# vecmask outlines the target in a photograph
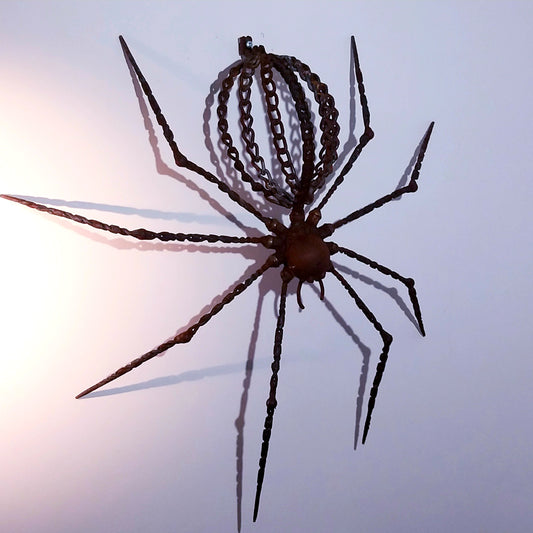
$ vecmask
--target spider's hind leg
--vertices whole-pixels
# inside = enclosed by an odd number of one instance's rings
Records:
[[[123,37],[119,35],[119,40],[128,65],[134,72],[153,112],[167,142],[172,152],[176,165],[187,169],[201,176],[210,182],[214,184],[232,200],[253,215],[259,220],[264,223],[269,230],[274,231],[277,226],[276,221],[264,215],[235,191],[213,174],[202,167],[189,160],[180,150],[174,138],[174,134],[169,125],[153,93],[151,88],[133,56]]]
[[[353,67],[356,82],[359,94],[359,99],[361,107],[364,131],[352,152],[348,160],[326,194],[320,202],[317,208],[321,211],[335,191],[342,183],[346,175],[350,170],[361,153],[363,149],[374,136],[374,133],[370,126],[370,114],[367,97],[366,97],[362,71],[360,65],[354,36],[351,36],[351,43]]]
[[[435,123],[431,122],[424,135],[420,144],[417,158],[408,183],[404,186],[397,189],[391,193],[384,196],[362,208],[355,211],[343,218],[333,223],[325,224],[319,228],[322,236],[325,237],[332,235],[334,231],[346,224],[351,222],[361,217],[399,197],[406,193],[412,193],[417,191],[418,187],[416,180],[418,179],[422,164]]]
[[[370,393],[362,440],[363,445],[365,443],[370,426],[371,418],[377,396],[380,383],[383,376],[386,364],[388,358],[388,354],[393,338],[382,326],[378,320],[343,276],[336,270],[332,266],[331,272],[341,283],[353,299],[357,306],[371,323],[381,336],[383,343],[383,347],[376,370],[376,372]]]

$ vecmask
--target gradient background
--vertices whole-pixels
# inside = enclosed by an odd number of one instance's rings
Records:
[[[238,58],[236,38],[248,34],[272,52],[297,55],[327,82],[341,112],[343,143],[349,133],[349,35],[356,35],[376,137],[365,150],[345,184],[324,210],[324,221],[332,221],[395,189],[431,119],[437,121],[416,192],[336,232],[335,240],[416,279],[428,337],[421,338],[401,306],[409,303],[404,287],[347,259],[338,262],[353,270],[350,281],[394,338],[367,445],[354,447],[361,373],[365,387],[364,412],[381,340],[333,278],[326,280],[327,306],[308,285],[302,290],[306,309],[299,313],[293,294],[289,299],[276,416],[258,523],[250,522],[270,369],[279,275],[275,272],[245,292],[185,346],[177,347],[85,400],[74,400],[75,394],[174,334],[261,262],[265,254],[252,247],[229,250],[132,242],[2,201],[0,437],[0,531],[13,532],[236,532],[239,515],[236,478],[242,478],[242,532],[509,532],[529,530],[533,523],[532,327],[532,102],[533,4],[513,2],[8,2],[0,3],[0,192],[55,200],[56,205],[111,223],[169,231],[242,234],[223,214],[224,208],[236,214],[242,224],[260,227],[216,189],[190,173],[177,173],[159,132],[160,162],[153,151],[117,36],[123,34],[153,88],[185,155],[211,169],[202,123],[207,96],[219,72]],[[212,206],[198,194],[185,178],[208,192]],[[242,477],[236,452],[242,443]],[[246,372],[246,360],[253,358],[253,372]]]

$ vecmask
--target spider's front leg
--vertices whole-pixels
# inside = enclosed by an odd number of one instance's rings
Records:
[[[273,422],[274,412],[277,405],[276,394],[280,364],[282,347],[283,330],[285,319],[285,312],[288,281],[284,278],[282,282],[278,318],[275,333],[275,337],[273,353],[272,374],[270,382],[270,392],[266,403],[267,409],[267,413],[264,424],[263,436],[263,440],[260,457],[253,517],[254,523],[257,517],[266,464],[268,454],[269,444]]]
[[[184,344],[189,342],[197,332],[199,328],[205,325],[212,317],[218,313],[237,296],[246,290],[250,285],[270,268],[278,265],[278,260],[273,253],[261,267],[254,272],[244,281],[235,286],[232,291],[225,295],[223,299],[211,307],[210,310],[200,317],[198,321],[187,329],[148,352],[130,362],[99,382],[79,393],[76,397],[78,399],[94,391],[136,368],[145,362],[166,351],[177,344]]]
[[[388,356],[389,349],[393,339],[392,335],[387,332],[363,301],[342,275],[331,266],[331,272],[341,283],[353,299],[358,307],[369,321],[379,333],[383,342],[383,346],[370,394],[367,411],[367,416],[365,422],[362,440],[363,445],[365,443],[369,429],[372,415],[380,383],[383,376]]]

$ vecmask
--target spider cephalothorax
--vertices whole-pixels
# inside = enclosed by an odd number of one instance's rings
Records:
[[[322,300],[324,296],[323,278],[330,273],[340,282],[359,309],[380,335],[383,345],[369,397],[362,441],[366,440],[379,387],[384,371],[392,338],[348,282],[333,265],[331,256],[340,252],[403,284],[407,289],[420,333],[425,333],[413,279],[405,277],[365,256],[328,240],[337,229],[404,195],[417,190],[417,181],[434,123],[430,124],[420,144],[417,157],[407,184],[334,222],[320,225],[321,211],[374,134],[370,126],[370,116],[355,41],[352,36],[352,61],[362,111],[363,133],[332,183],[327,183],[333,172],[339,145],[338,113],[327,86],[303,63],[294,57],[268,54],[262,46],[253,46],[250,36],[239,38],[240,61],[230,68],[220,87],[217,110],[220,142],[240,179],[267,201],[287,211],[288,221],[287,225],[280,219],[268,216],[269,210],[262,211],[219,177],[189,160],[181,153],[159,105],[124,40],[121,36],[120,41],[127,60],[139,82],[173,155],[176,164],[205,178],[264,225],[268,232],[258,237],[157,232],[144,229],[131,230],[114,225],[110,225],[14,196],[1,195],[6,199],[109,232],[144,240],[240,244],[257,243],[272,251],[267,260],[243,282],[239,283],[192,325],[79,394],[77,398],[84,396],[176,345],[189,342],[199,329],[270,268],[280,268],[281,290],[273,353],[272,373],[263,433],[254,510],[254,521],[257,517],[275,409],[288,284],[295,278],[298,282],[297,300],[302,309],[301,288],[303,282],[318,282]],[[259,80],[274,163],[272,172],[268,170],[257,145],[252,114],[251,88],[255,78]],[[238,118],[244,163],[229,132],[228,104],[233,86],[237,95]],[[280,93],[293,109],[292,124],[300,145],[296,151],[290,149],[280,108]],[[315,198],[328,184],[329,188],[314,207]],[[320,117],[317,127],[313,116]]]
[[[302,211],[291,212],[290,223],[288,228],[283,227],[272,241],[272,246],[276,252],[275,257],[283,267],[281,274],[284,281],[288,282],[295,278],[299,280],[297,292],[297,298],[299,306],[304,309],[301,298],[301,287],[304,282],[312,283],[316,281],[320,284],[321,299],[324,299],[324,288],[322,280],[332,268],[330,256],[334,247],[324,241],[323,233],[316,227],[321,215],[315,209],[305,219]]]

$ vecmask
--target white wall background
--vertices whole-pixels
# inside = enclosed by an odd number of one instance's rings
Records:
[[[265,256],[258,250],[206,253],[189,246],[143,244],[80,227],[5,201],[0,204],[2,235],[0,368],[0,530],[12,532],[237,532],[238,510],[235,418],[244,414],[242,469],[242,532],[519,532],[532,527],[532,268],[531,210],[533,5],[527,2],[5,2],[0,3],[0,192],[58,200],[57,205],[110,223],[172,231],[239,234],[239,230],[181,180],[190,179],[247,225],[255,223],[215,189],[192,174],[158,169],[117,37],[123,33],[156,93],[184,153],[210,169],[202,126],[209,88],[220,71],[237,59],[237,37],[250,34],[272,52],[297,55],[326,80],[341,112],[344,140],[349,112],[349,35],[356,34],[376,136],[324,213],[324,220],[334,220],[395,189],[430,120],[437,122],[416,192],[337,232],[335,240],[416,279],[428,336],[422,339],[400,306],[409,303],[403,287],[390,297],[394,282],[351,261],[340,261],[360,275],[349,279],[394,338],[367,445],[353,449],[360,375],[365,372],[365,353],[371,353],[362,416],[380,347],[379,337],[333,279],[326,280],[327,307],[304,286],[305,312],[298,312],[294,294],[289,299],[276,417],[258,522],[251,520],[275,320],[276,273],[250,288],[185,346],[177,347],[106,388],[108,393],[74,401],[76,393],[174,334]],[[253,373],[245,374],[255,321],[258,326]],[[161,135],[157,131],[162,161],[173,167]],[[346,320],[349,336],[336,316]]]

